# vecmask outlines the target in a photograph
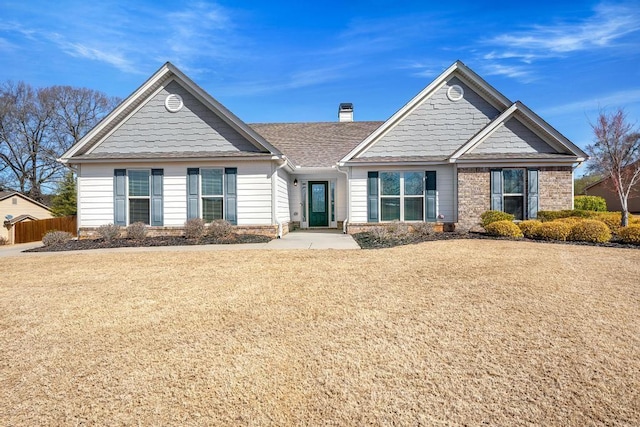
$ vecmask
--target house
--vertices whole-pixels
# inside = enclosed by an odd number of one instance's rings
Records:
[[[458,60],[385,122],[354,122],[352,104],[340,104],[336,123],[269,123],[248,125],[168,62],[59,159],[76,169],[78,178],[78,218],[80,235],[87,235],[103,224],[127,225],[140,220],[159,232],[178,232],[187,219],[199,217],[209,221],[222,218],[234,224],[239,232],[250,230],[280,236],[291,228],[338,228],[350,233],[388,221],[438,221],[468,228],[477,225],[481,213],[491,208],[512,213],[519,219],[535,218],[539,209],[570,209],[573,203],[573,167],[587,159],[585,153],[520,102],[512,102]]]
[[[50,210],[47,206],[32,199],[20,193],[13,191],[0,191],[0,218],[4,224],[0,229],[0,237],[10,242],[14,242],[13,234],[14,230],[13,226],[18,222],[52,218],[53,216]]]
[[[586,187],[584,191],[585,195],[594,196],[600,196],[606,200],[607,210],[612,211],[622,211],[622,206],[618,195],[613,184],[612,179],[609,177],[600,180]],[[633,214],[640,214],[640,183],[631,188],[627,202],[628,204],[628,211]]]

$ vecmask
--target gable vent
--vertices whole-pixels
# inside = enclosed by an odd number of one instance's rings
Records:
[[[463,98],[464,94],[464,91],[462,87],[458,85],[452,85],[447,91],[447,96],[449,100],[453,101],[457,101]]]
[[[166,97],[165,102],[165,106],[168,111],[173,113],[177,112],[181,110],[184,104],[182,99],[179,95],[175,94],[171,94]]]

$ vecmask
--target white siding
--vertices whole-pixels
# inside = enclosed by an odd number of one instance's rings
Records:
[[[277,213],[279,221],[284,222],[289,222],[291,219],[289,203],[289,195],[290,179],[287,173],[281,169],[279,169],[277,179],[277,194],[278,200],[277,205],[278,209],[278,213]]]
[[[438,165],[439,166],[405,167],[390,167],[386,168],[378,167],[353,167],[351,173],[351,221],[352,223],[367,222],[367,175],[368,171],[383,171],[387,170],[400,171],[409,171],[413,170],[426,171],[436,171],[437,189],[437,214],[445,215],[444,222],[452,222],[455,220],[454,209],[454,202],[456,197],[454,193],[454,176],[453,166],[445,165]]]
[[[237,181],[238,201],[238,225],[271,225],[271,182],[270,178],[271,166],[270,162],[240,162],[232,163],[210,162],[201,162],[196,164],[186,163],[165,163],[105,164],[99,165],[83,164],[78,175],[79,189],[78,203],[79,211],[79,227],[95,227],[114,222],[113,203],[114,205],[113,182],[114,169],[155,168],[164,169],[163,189],[164,227],[182,227],[187,217],[186,173],[188,167],[237,167],[238,171]]]
[[[324,181],[336,183],[335,194],[335,217],[336,221],[344,221],[347,215],[347,196],[346,177],[343,173],[335,172],[329,172],[320,174],[299,174],[292,177],[298,180],[299,183],[297,187],[291,187],[290,196],[290,209],[292,221],[301,221],[303,214],[302,199],[307,196],[302,194],[302,183],[310,181]]]

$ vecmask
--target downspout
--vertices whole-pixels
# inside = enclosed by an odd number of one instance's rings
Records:
[[[278,218],[278,198],[277,194],[278,186],[278,171],[287,165],[287,159],[283,156],[282,160],[283,162],[275,168],[271,178],[272,202],[272,217],[273,221],[277,224],[277,239],[282,238],[282,232],[283,234],[282,225]]]
[[[347,215],[344,221],[343,222],[343,234],[347,234],[347,226],[350,219],[351,196],[350,186],[350,182],[348,172],[340,169],[340,164],[336,164],[336,170],[341,173],[345,174],[347,191]]]

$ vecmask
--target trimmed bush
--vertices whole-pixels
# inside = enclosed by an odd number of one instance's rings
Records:
[[[600,221],[586,219],[578,222],[573,225],[569,236],[569,240],[576,241],[580,241],[598,243],[608,242],[611,238],[611,233],[607,225]]]
[[[582,195],[574,197],[574,209],[579,210],[593,211],[600,212],[607,212],[606,200],[599,196],[586,196]]]
[[[220,239],[225,237],[232,233],[233,227],[229,222],[225,220],[220,219],[213,221],[209,224],[207,234],[211,237],[215,239]]]
[[[47,232],[43,237],[42,240],[44,246],[54,246],[61,245],[67,242],[73,238],[72,234],[68,232],[62,231],[54,231],[56,230]]]
[[[112,224],[107,224],[99,227],[96,231],[99,236],[107,242],[109,242],[115,239],[120,237],[121,229],[119,226]]]
[[[523,234],[519,227],[514,223],[510,220],[502,220],[489,223],[485,228],[488,234],[495,236],[507,237],[518,238],[522,238]]]
[[[608,226],[610,230],[614,235],[619,233],[618,232],[622,225],[620,225],[622,216],[621,212],[602,212],[595,214],[593,219],[595,219],[602,222]],[[631,215],[629,215],[629,221],[631,224]]]
[[[128,239],[141,240],[145,238],[147,234],[147,230],[146,225],[142,222],[136,222],[129,225],[126,229]]]
[[[640,245],[640,224],[633,224],[626,227],[620,228],[618,235],[620,239],[623,243]]]
[[[481,223],[482,227],[486,230],[486,226],[494,222],[507,220],[508,221],[513,221],[515,216],[501,211],[489,210],[481,213]]]
[[[560,218],[554,221],[562,222],[567,224],[573,227],[576,224],[585,220],[585,218],[576,217],[572,216],[573,217]]]
[[[529,238],[533,238],[534,234],[535,234],[535,230],[541,223],[540,221],[536,220],[524,220],[526,221],[521,221],[518,225],[524,236],[525,237]]]
[[[595,214],[594,212],[576,209],[574,210],[546,211],[542,210],[537,212],[537,218],[543,222],[548,221],[552,221],[557,219],[571,217],[588,218],[592,218]]]
[[[566,241],[567,237],[570,235],[572,227],[569,224],[557,221],[549,221],[547,222],[543,222],[536,227],[533,231],[532,238],[540,240],[553,240]]]
[[[412,223],[411,225],[412,233],[417,235],[420,236],[428,236],[434,233],[434,223],[424,222],[420,222],[416,223]]]
[[[198,239],[204,236],[206,230],[204,221],[200,218],[193,218],[188,220],[184,224],[184,234],[187,239]]]

